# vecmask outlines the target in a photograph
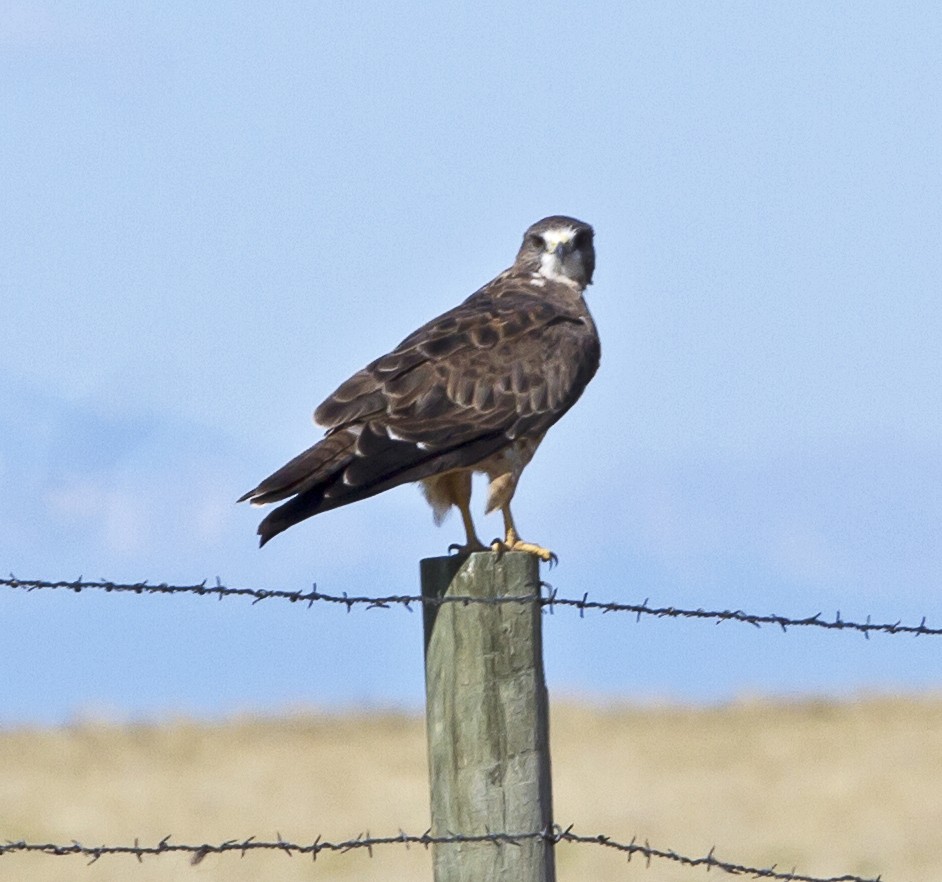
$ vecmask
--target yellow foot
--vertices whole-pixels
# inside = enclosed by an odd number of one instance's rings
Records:
[[[490,550],[488,546],[484,545],[476,536],[473,540],[464,545],[456,543],[449,545],[448,550],[449,553],[455,552],[457,556],[466,556],[475,552],[481,552]]]
[[[526,542],[514,537],[511,541],[503,541],[495,539],[490,546],[491,550],[498,554],[499,556],[508,551],[516,551],[534,554],[539,557],[542,561],[550,563],[551,566],[558,564],[558,559],[557,555],[548,549],[531,543]]]

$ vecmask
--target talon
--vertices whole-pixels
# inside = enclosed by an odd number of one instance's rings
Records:
[[[495,539],[491,544],[490,549],[499,556],[508,551],[531,553],[535,555],[542,561],[547,563],[552,567],[558,564],[558,556],[553,552],[543,547],[517,539],[508,542]]]
[[[475,552],[487,551],[489,548],[478,540],[462,545],[458,543],[453,543],[448,546],[449,555],[454,552],[458,556],[466,556]]]
[[[542,561],[549,563],[551,567],[558,563],[558,556],[547,548],[521,540],[514,524],[508,502],[501,507],[503,515],[506,533],[504,541],[495,540],[491,547],[495,552],[502,553],[506,551],[519,551],[534,554]]]
[[[550,550],[534,544],[519,540],[511,546],[512,550],[528,552],[535,555],[544,562],[554,565],[558,560],[557,556]]]

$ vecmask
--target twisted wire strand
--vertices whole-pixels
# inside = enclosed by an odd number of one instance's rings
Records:
[[[692,868],[718,869],[732,875],[743,875],[782,882],[880,882],[880,876],[867,878],[851,874],[819,877],[778,869],[777,865],[762,868],[716,858],[715,847],[702,857],[690,857],[672,850],[660,849],[634,839],[624,842],[602,834],[592,835],[576,834],[571,826],[564,828],[557,826],[547,830],[523,833],[493,832],[474,835],[458,834],[434,835],[428,830],[419,835],[403,832],[389,836],[371,836],[368,832],[344,841],[326,840],[319,836],[313,842],[301,844],[285,840],[278,834],[275,841],[262,841],[253,836],[243,840],[230,840],[220,843],[195,845],[171,842],[169,834],[153,846],[142,846],[137,838],[132,845],[108,845],[88,846],[74,840],[69,844],[40,843],[23,841],[0,842],[0,855],[26,853],[60,856],[79,855],[93,863],[104,857],[129,854],[141,862],[146,857],[172,853],[187,853],[196,865],[208,856],[237,852],[243,857],[254,851],[281,851],[289,855],[310,855],[314,861],[323,852],[347,853],[365,849],[372,858],[374,848],[397,845],[430,847],[454,844],[490,843],[497,847],[519,844],[524,841],[543,840],[555,846],[561,843],[598,846],[624,853],[628,861],[637,856],[645,860],[649,866],[655,860],[675,862]]]
[[[587,611],[632,614],[638,621],[643,615],[659,618],[711,620],[717,623],[731,621],[755,626],[774,625],[786,632],[791,626],[862,633],[868,640],[872,633],[918,636],[942,636],[942,628],[927,626],[925,617],[917,624],[905,624],[900,620],[893,622],[873,622],[869,614],[864,621],[845,620],[838,610],[833,618],[825,618],[822,612],[802,617],[752,613],[741,610],[712,610],[671,606],[652,606],[647,598],[641,603],[591,600],[587,592],[580,597],[560,597],[557,590],[543,582],[547,594],[482,597],[455,595],[440,597],[393,594],[382,596],[351,595],[346,592],[336,595],[319,592],[315,586],[309,591],[290,591],[282,589],[259,589],[225,586],[218,580],[213,584],[172,585],[147,581],[128,583],[83,579],[52,581],[11,577],[0,580],[0,587],[29,591],[42,590],[66,590],[76,593],[91,590],[119,593],[215,596],[221,600],[228,597],[252,598],[253,604],[272,599],[305,604],[310,607],[317,603],[345,606],[349,612],[357,607],[388,609],[399,605],[410,610],[413,605],[441,606],[448,604],[522,604],[538,602],[552,613],[557,608],[575,608],[583,618]]]

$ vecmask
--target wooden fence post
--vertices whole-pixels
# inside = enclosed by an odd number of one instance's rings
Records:
[[[553,827],[548,722],[548,701],[542,657],[541,605],[535,601],[526,603],[425,605],[424,610],[428,749],[433,835],[505,833],[536,833]],[[553,843],[537,837],[519,840],[519,844],[484,842],[433,845],[434,882],[555,882]],[[464,558],[446,557],[421,560],[422,595],[428,597],[452,596],[540,595],[538,558],[529,554],[483,552]]]

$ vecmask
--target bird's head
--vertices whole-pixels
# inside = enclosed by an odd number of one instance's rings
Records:
[[[591,284],[595,263],[595,255],[593,241],[594,231],[590,225],[570,217],[562,216],[551,216],[534,223],[526,232],[514,266],[525,271],[536,272],[551,280],[577,286],[580,290]]]

